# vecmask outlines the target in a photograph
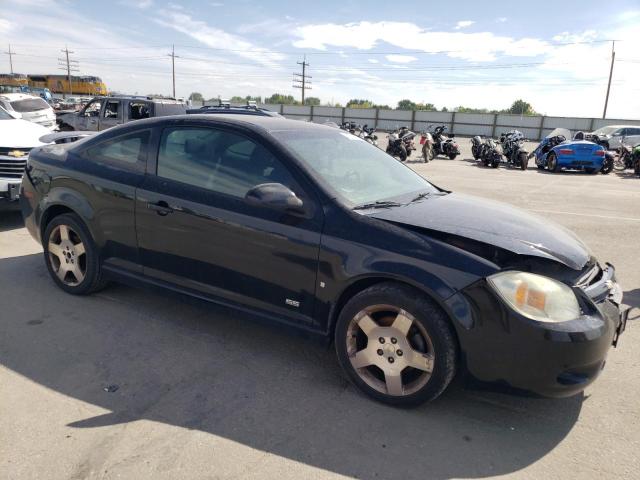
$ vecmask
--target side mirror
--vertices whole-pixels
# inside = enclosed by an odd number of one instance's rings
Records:
[[[295,193],[287,187],[279,183],[266,183],[255,186],[248,191],[245,196],[245,200],[252,205],[260,206],[287,213],[297,215],[303,215],[307,212],[301,199],[297,197]]]

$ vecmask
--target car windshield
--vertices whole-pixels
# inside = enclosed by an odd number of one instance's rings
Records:
[[[599,135],[606,135],[610,134],[619,128],[620,127],[612,126],[608,126],[606,127],[602,127],[594,131],[593,133]]]
[[[271,134],[294,153],[297,158],[316,174],[316,178],[341,201],[350,207],[386,200],[410,200],[418,193],[434,193],[439,191],[425,179],[380,149],[353,135],[328,127],[319,129],[275,131]]]
[[[4,108],[0,107],[0,120],[10,120],[14,119]]]
[[[18,112],[28,112],[46,109],[50,107],[43,99],[34,97],[21,100],[16,100],[10,102],[13,109]]]

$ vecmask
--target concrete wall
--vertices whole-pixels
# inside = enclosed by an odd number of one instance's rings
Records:
[[[525,116],[506,114],[483,114],[452,112],[415,111],[405,110],[367,109],[315,106],[302,106],[265,104],[260,106],[280,113],[287,118],[320,123],[333,122],[339,124],[345,121],[353,121],[359,124],[373,126],[380,130],[392,130],[402,126],[407,126],[417,132],[424,131],[432,125],[446,124],[449,132],[461,135],[497,136],[504,131],[515,129],[521,130],[528,139],[539,140],[556,128],[560,127],[569,129],[574,133],[581,130],[588,132],[604,126],[621,124],[640,125],[640,120],[608,119],[542,116]]]

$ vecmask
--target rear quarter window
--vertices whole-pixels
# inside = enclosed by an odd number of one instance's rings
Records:
[[[149,146],[150,134],[150,130],[143,130],[109,139],[87,147],[80,155],[85,159],[92,162],[129,170],[143,170],[146,162]]]

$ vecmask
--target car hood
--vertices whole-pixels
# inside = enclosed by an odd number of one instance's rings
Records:
[[[12,120],[0,120],[0,147],[15,147],[30,148],[44,145],[38,139],[43,136],[52,132],[45,127],[29,121],[18,119]]]
[[[501,248],[517,254],[546,258],[559,262],[576,270],[581,270],[591,257],[590,251],[574,233],[555,223],[504,203],[462,194],[451,193],[444,195],[437,195],[399,207],[374,210],[369,216],[394,223],[463,237]]]

